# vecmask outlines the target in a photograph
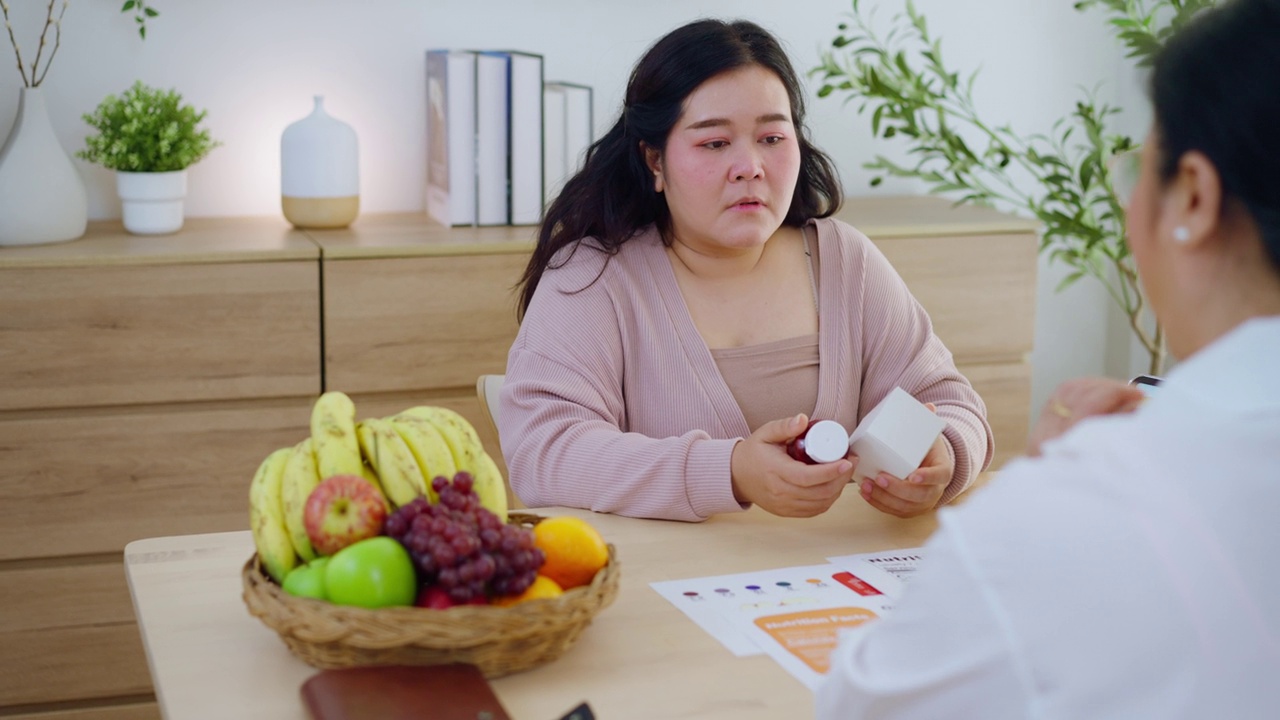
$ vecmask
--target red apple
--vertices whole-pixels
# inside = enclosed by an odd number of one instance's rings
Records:
[[[307,534],[316,552],[323,556],[329,556],[358,541],[381,534],[386,516],[386,506],[380,491],[364,478],[356,475],[334,475],[321,482],[309,495],[304,510],[304,523]]]

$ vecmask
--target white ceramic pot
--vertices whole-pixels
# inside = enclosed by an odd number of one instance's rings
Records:
[[[184,201],[187,190],[187,170],[150,173],[117,171],[117,190],[122,203],[124,228],[133,234],[166,234],[178,232],[182,227],[184,220]]]
[[[287,220],[298,228],[345,228],[356,219],[359,211],[359,167],[357,135],[352,127],[324,112],[323,96],[315,96],[313,111],[306,117],[287,126],[281,137],[281,172],[282,210]]]
[[[84,234],[87,221],[87,197],[83,182],[75,166],[54,133],[40,88],[20,88],[17,116],[11,131],[0,152],[0,246],[42,244],[76,239]]]

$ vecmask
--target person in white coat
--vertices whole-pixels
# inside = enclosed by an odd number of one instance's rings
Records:
[[[1230,0],[1194,18],[1157,56],[1151,80],[1154,117],[1128,207],[1129,243],[1149,301],[1179,362],[1148,399],[1124,383],[1100,379],[1074,380],[1055,391],[1033,432],[1027,456],[1009,463],[992,482],[962,506],[939,511],[939,530],[927,543],[924,562],[891,614],[843,636],[815,698],[818,719],[1170,719],[1280,718],[1280,360],[1280,0]]]

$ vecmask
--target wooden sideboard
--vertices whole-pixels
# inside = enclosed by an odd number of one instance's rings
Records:
[[[305,437],[313,398],[328,388],[352,395],[360,417],[385,415],[413,404],[449,405],[470,418],[499,462],[498,442],[481,418],[473,387],[478,373],[501,373],[516,327],[513,289],[531,249],[534,228],[441,228],[419,214],[363,216],[350,230],[298,232],[278,218],[190,219],[180,234],[162,237],[128,236],[117,222],[92,223],[85,238],[57,245],[0,249],[0,467],[0,648],[0,716],[52,720],[116,720],[159,717],[122,567],[123,546],[139,538],[246,529],[248,479],[266,453]],[[998,447],[997,465],[1024,446],[1028,420],[1036,241],[1034,224],[988,211],[960,208],[932,198],[852,200],[840,215],[875,239],[934,319],[935,327],[987,403]]]
[[[100,719],[159,717],[123,571],[122,550],[129,541],[159,534],[203,532],[247,527],[246,481],[265,452],[292,442],[307,430],[309,406],[321,387],[318,249],[304,234],[291,230],[283,220],[191,221],[180,236],[131,237],[115,223],[94,223],[83,239],[58,245],[0,249],[0,449],[0,608],[0,716]]]

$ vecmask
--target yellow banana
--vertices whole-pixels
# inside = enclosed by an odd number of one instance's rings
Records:
[[[355,432],[355,410],[353,402],[343,392],[331,391],[321,395],[314,404],[310,421],[311,436],[319,477],[323,479],[340,474],[361,475],[361,455]]]
[[[474,479],[473,487],[483,506],[492,511],[505,522],[507,517],[508,506],[504,479],[496,464],[484,449],[482,442],[474,428],[462,415],[450,409],[437,406],[417,406],[404,411],[394,418],[398,421],[415,420],[431,425],[445,438],[455,463],[456,470],[470,473]]]
[[[429,500],[434,504],[438,499],[437,494],[431,487],[432,480],[439,475],[451,480],[457,471],[450,447],[442,434],[429,422],[403,417],[393,417],[387,419],[392,427],[398,432],[414,456],[420,468],[425,483]]]
[[[479,467],[473,474],[473,488],[482,505],[494,513],[504,524],[507,520],[508,502],[505,482],[498,467],[490,455],[486,452],[481,452]]]
[[[480,456],[485,452],[481,441],[473,426],[460,414],[448,408],[436,406],[415,406],[400,413],[397,417],[415,418],[428,422],[438,430],[448,443],[454,462],[456,470],[470,472],[474,477]]]
[[[249,494],[250,506],[250,527],[258,554],[269,575],[279,583],[298,563],[298,557],[290,541],[290,536],[285,523],[281,493],[284,467],[294,448],[290,447],[279,449],[270,454],[260,465],[251,483]]]
[[[427,494],[425,481],[415,458],[404,441],[387,420],[370,418],[362,421],[357,427],[357,438],[366,458],[381,482],[386,497],[397,507],[405,505],[417,498]]]
[[[286,461],[283,471],[282,484],[282,498],[284,519],[293,548],[305,563],[316,557],[316,553],[312,546],[306,530],[304,518],[307,499],[320,481],[319,475],[313,452],[313,442],[311,438],[307,438],[294,447]]]
[[[391,504],[387,497],[380,480],[372,468],[366,463],[362,461],[361,472],[362,476],[376,488],[382,496],[388,513],[392,512],[395,508]]]

